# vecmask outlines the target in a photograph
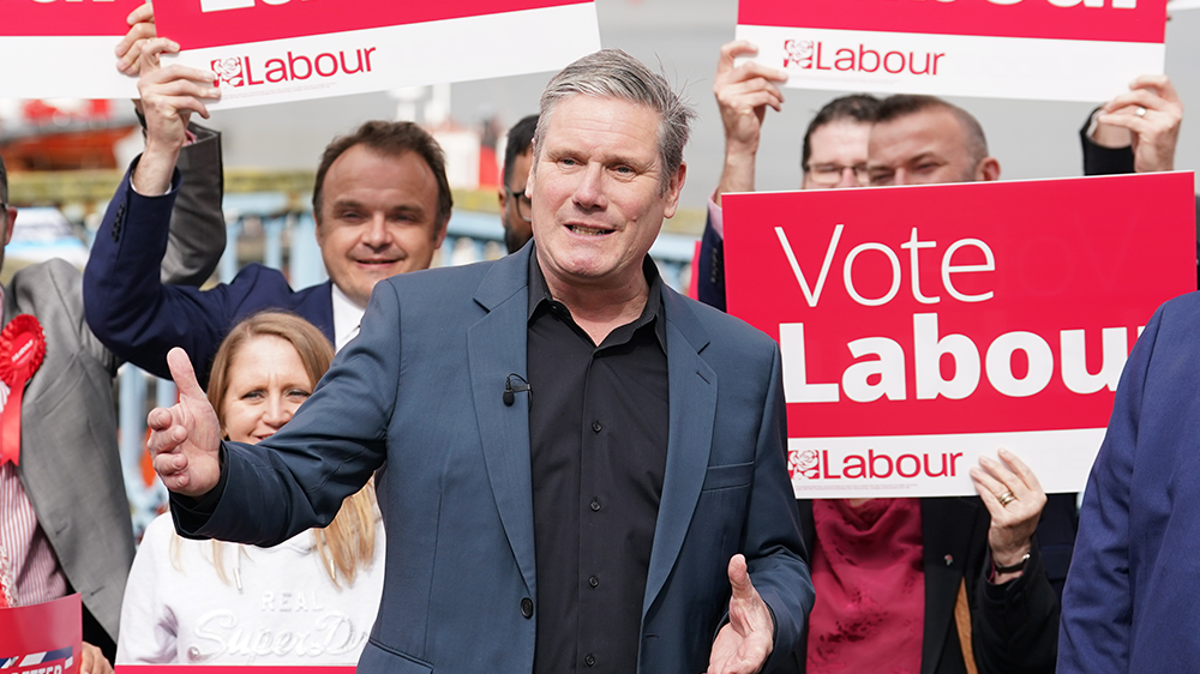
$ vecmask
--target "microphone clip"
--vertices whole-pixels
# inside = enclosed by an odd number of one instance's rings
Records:
[[[531,403],[532,395],[532,389],[528,382],[518,374],[510,373],[506,378],[504,391],[502,397],[504,405],[511,406],[515,403],[515,394],[522,392],[527,393]],[[517,383],[513,383],[515,379]]]

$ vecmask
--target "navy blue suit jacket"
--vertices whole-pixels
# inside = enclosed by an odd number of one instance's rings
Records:
[[[195,518],[173,507],[181,533],[271,546],[306,528],[328,524],[342,503],[377,470],[376,486],[387,529],[387,568],[380,614],[359,665],[366,672],[530,672],[533,664],[538,592],[532,509],[528,396],[519,395],[511,407],[501,401],[507,374],[526,374],[529,247],[499,261],[399,275],[376,285],[358,337],[342,350],[314,393],[281,432],[256,446],[225,444],[225,488],[211,517]],[[779,352],[773,341],[744,323],[664,289],[670,411],[667,462],[643,604],[639,672],[692,674],[706,669],[712,641],[729,607],[728,559],[737,552],[746,554],[753,583],[775,614],[776,644],[768,669],[787,655],[801,630],[814,599],[785,464],[783,404]]]
[[[131,188],[128,174],[111,201],[92,248],[84,276],[84,298],[86,317],[93,332],[114,354],[160,377],[170,378],[165,355],[174,346],[184,347],[195,365],[201,384],[205,385],[211,361],[224,337],[237,322],[258,310],[273,309],[293,311],[311,322],[334,342],[331,287],[330,281],[295,292],[279,271],[253,263],[242,270],[230,284],[221,284],[205,292],[193,287],[163,285],[159,279],[159,269],[168,244],[168,224],[181,179],[177,171],[169,194],[156,197],[142,197]]]
[[[1064,593],[1058,669],[1060,673],[1171,672],[1194,671],[1200,661],[1200,642],[1195,637],[1200,621],[1200,606],[1194,592],[1200,555],[1200,417],[1200,352],[1200,293],[1191,293],[1169,301],[1159,308],[1136,343],[1122,375],[1106,436],[1091,472],[1084,499],[1074,557]]]

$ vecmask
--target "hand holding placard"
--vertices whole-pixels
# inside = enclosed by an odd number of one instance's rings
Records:
[[[1142,75],[1130,84],[1130,91],[1120,94],[1103,106],[1097,119],[1099,123],[1123,128],[1130,131],[1136,172],[1170,171],[1174,169],[1174,155],[1183,113],[1183,106],[1174,87],[1166,75]]]
[[[783,95],[776,83],[787,80],[786,73],[749,60],[735,66],[735,59],[740,56],[757,54],[757,48],[747,41],[739,40],[722,45],[714,85],[714,91],[725,130],[725,163],[720,182],[714,195],[714,201],[720,206],[720,195],[727,192],[753,192],[755,159],[759,144],[761,129],[768,106],[779,112],[783,103]]]
[[[146,41],[157,36],[152,4],[148,1],[130,13],[126,20],[131,27],[128,33],[124,36],[115,49],[115,53],[118,58],[117,69],[126,75],[137,76],[139,72],[141,51]]]
[[[1010,451],[1000,448],[998,461],[985,456],[980,457],[980,466],[971,469],[970,474],[975,487],[991,516],[988,540],[993,563],[1000,566],[1011,566],[1019,563],[1031,548],[1032,539],[1047,498],[1032,470]],[[1010,573],[998,573],[994,581],[1000,583],[1020,575],[1020,570]]]
[[[213,86],[215,75],[210,71],[179,65],[160,66],[160,54],[179,52],[179,45],[165,38],[152,38],[142,43],[139,61],[140,76],[138,86],[146,121],[146,149],[130,181],[139,194],[150,196],[164,194],[169,188],[178,155],[187,140],[187,127],[191,114],[195,113],[207,119],[209,114],[203,100],[216,100],[220,98],[220,90]]]

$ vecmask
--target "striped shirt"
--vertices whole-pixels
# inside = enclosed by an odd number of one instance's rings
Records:
[[[0,558],[0,592],[5,592],[16,606],[33,605],[66,596],[67,580],[48,538],[37,521],[36,514],[20,480],[17,469],[10,461],[0,467],[0,547],[4,552]],[[7,402],[9,386],[0,381],[0,409]],[[22,447],[23,454],[29,448]]]

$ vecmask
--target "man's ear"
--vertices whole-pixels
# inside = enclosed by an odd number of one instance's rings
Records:
[[[670,179],[665,196],[667,202],[664,209],[664,218],[671,218],[676,212],[687,172],[687,163],[682,161],[674,176]]]
[[[976,169],[976,175],[975,177],[977,181],[998,181],[1000,178],[1000,165],[997,159],[989,156],[984,158],[979,164]]]
[[[15,226],[15,222],[17,215],[18,209],[12,206],[8,206],[6,210],[6,217],[4,239],[4,244],[6,247],[11,240]]]
[[[321,217],[314,212],[313,216],[315,225],[314,228],[314,233],[316,241],[319,247],[323,247],[323,230]]]
[[[447,220],[437,225],[437,230],[434,237],[434,250],[440,249],[447,235],[448,229],[448,223],[449,217]]]

